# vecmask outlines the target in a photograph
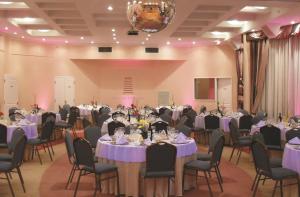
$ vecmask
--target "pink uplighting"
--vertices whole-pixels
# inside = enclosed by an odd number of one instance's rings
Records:
[[[130,107],[134,100],[135,96],[133,95],[122,95],[121,98],[121,104],[125,106],[126,107]]]

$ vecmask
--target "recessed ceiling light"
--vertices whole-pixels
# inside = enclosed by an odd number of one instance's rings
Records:
[[[183,39],[179,38],[176,40],[180,41]]]
[[[42,41],[46,41],[46,39],[44,38],[42,38]]]
[[[65,43],[68,44],[70,42],[67,40],[65,40]]]
[[[191,43],[194,45],[197,43],[194,41]]]
[[[111,35],[114,37],[116,37],[116,34],[114,33]]]
[[[224,32],[214,31],[210,33],[217,36],[220,35],[227,35],[228,33],[229,32]]]
[[[113,28],[112,31],[113,32],[117,31]]]
[[[15,35],[17,35],[17,32],[12,33]]]
[[[118,38],[114,37],[113,36],[113,40],[116,40]]]
[[[116,40],[116,44],[119,44],[121,42],[117,41]]]
[[[7,26],[3,29],[8,30],[8,27]]]
[[[166,44],[169,45],[171,44],[170,41],[167,41]]]
[[[20,37],[23,39],[26,37],[24,36]]]
[[[41,32],[45,33],[50,31],[50,29],[38,29],[39,32]]]
[[[244,21],[234,20],[230,20],[226,22],[229,24],[235,26],[241,26],[246,22]]]
[[[140,43],[143,45],[146,43],[144,42]]]
[[[151,35],[149,34],[146,36],[151,37]]]
[[[267,9],[269,7],[261,6],[246,6],[240,11],[243,12],[261,12]]]
[[[146,37],[146,41],[150,40],[148,39],[150,38]]]
[[[296,22],[295,21],[291,21],[291,24],[295,24]]]
[[[107,8],[107,10],[112,11],[113,11],[113,8],[110,4]]]
[[[0,4],[7,5],[14,3],[12,2],[0,2]]]
[[[84,37],[82,36],[79,38],[82,40],[84,40]]]
[[[40,18],[36,18],[26,17],[24,18],[8,18],[8,21],[15,25],[23,25],[23,24],[25,25],[30,24],[28,25],[33,24],[47,24],[47,23],[44,19]]]
[[[217,45],[220,45],[221,43],[221,41],[219,40],[217,40],[213,42],[216,42]]]
[[[90,44],[94,44],[94,41],[90,41]]]

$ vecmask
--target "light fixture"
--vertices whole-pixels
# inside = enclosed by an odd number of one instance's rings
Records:
[[[111,35],[114,37],[116,37],[116,34],[114,33]]]
[[[90,44],[94,44],[94,41],[90,41]]]
[[[113,36],[113,40],[116,40],[118,38],[114,37]]]
[[[107,8],[107,10],[112,11],[113,11],[113,8],[110,4]]]
[[[130,23],[135,29],[149,33],[155,33],[165,29],[172,20],[175,14],[175,0],[142,0],[138,1],[134,0],[129,0],[127,8],[127,17]]]
[[[289,22],[292,24],[293,24],[297,23],[294,21]]]
[[[26,37],[24,36],[20,37],[23,39]]]
[[[79,38],[82,40],[84,40],[84,37],[82,36]]]
[[[8,21],[15,25],[25,25],[36,24],[34,25],[41,24],[47,24],[47,23],[44,19],[40,18],[24,17],[26,18],[8,18]]]
[[[214,31],[210,33],[216,36],[222,36],[230,34],[228,32],[224,32]]]
[[[228,20],[230,21],[226,21],[227,23],[233,26],[240,26],[244,25],[246,21],[232,20]]]
[[[191,43],[194,45],[197,43],[194,41]]]
[[[221,41],[219,40],[217,40],[213,42],[216,42],[217,45],[220,45],[221,43]]]
[[[37,31],[44,33],[49,32],[51,30],[49,29],[38,29]]]
[[[12,2],[0,2],[0,4],[4,5],[8,5],[14,3]]]
[[[147,42],[149,39],[148,37],[145,38]]]
[[[112,31],[113,32],[117,31],[113,28]]]
[[[15,32],[12,34],[16,35],[19,33]]]
[[[46,41],[46,39],[44,38],[42,38],[42,41]]]
[[[183,39],[179,38],[176,40],[180,41]]]
[[[43,37],[56,36],[61,36],[61,35],[58,31],[50,29],[49,30],[39,29],[40,30],[34,29],[27,29],[26,32],[32,36],[39,36]]]
[[[151,37],[151,35],[149,34],[146,36]]]
[[[144,42],[140,43],[143,45],[146,43]]]
[[[260,12],[264,11],[269,7],[261,6],[245,6],[242,10],[241,8],[241,12]]]
[[[169,45],[171,44],[170,41],[167,41],[166,44]]]
[[[65,40],[65,43],[68,44],[70,42],[67,40]]]
[[[117,41],[116,40],[116,44],[119,44],[121,42]]]
[[[7,26],[3,29],[8,30],[8,27]]]

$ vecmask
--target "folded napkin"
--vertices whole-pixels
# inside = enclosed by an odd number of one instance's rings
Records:
[[[123,135],[119,137],[116,139],[116,144],[119,145],[123,145],[128,143],[128,141],[126,137],[124,136],[126,135]]]
[[[148,146],[152,144],[151,140],[149,138],[144,140],[144,144]]]
[[[257,123],[257,127],[261,127],[265,126],[266,122],[265,124],[265,121],[259,121],[259,123]]]
[[[176,138],[175,141],[175,143],[185,143],[187,141],[187,137],[188,136],[184,135],[181,131]]]
[[[100,137],[100,140],[103,141],[110,141],[113,139],[107,134],[103,135],[105,136]]]
[[[21,119],[19,122],[20,125],[26,125],[30,123],[29,121],[25,119]]]
[[[287,143],[291,144],[300,145],[300,139],[297,137],[292,138],[294,139],[289,140],[289,142]]]

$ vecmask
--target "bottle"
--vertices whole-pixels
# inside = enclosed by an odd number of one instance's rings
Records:
[[[282,114],[280,112],[278,118],[280,123],[281,121],[282,123]]]

